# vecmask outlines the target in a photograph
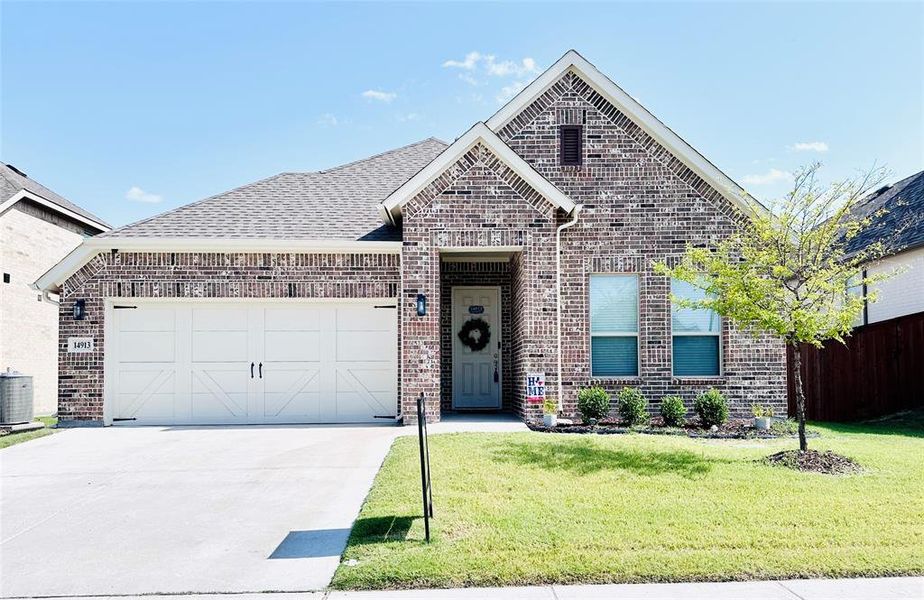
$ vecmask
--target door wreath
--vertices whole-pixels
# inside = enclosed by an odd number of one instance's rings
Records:
[[[479,351],[485,348],[488,344],[490,340],[490,327],[487,322],[480,318],[475,318],[465,322],[457,335],[462,343],[473,351]]]

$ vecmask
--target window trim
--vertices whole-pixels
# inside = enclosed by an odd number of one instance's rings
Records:
[[[714,332],[675,332],[673,328],[673,324],[674,302],[670,296],[673,292],[669,291],[668,301],[670,306],[669,315],[669,320],[670,340],[671,346],[670,350],[671,372],[672,377],[676,379],[687,380],[718,379],[725,377],[724,368],[724,344],[725,320],[716,312],[716,317],[718,320],[718,331]],[[674,337],[718,337],[718,373],[710,375],[679,375],[675,373],[674,346]],[[674,278],[669,278],[670,283],[673,284]]]
[[[638,380],[641,376],[642,357],[641,348],[641,317],[642,273],[634,271],[627,272],[589,272],[587,282],[587,320],[588,342],[587,350],[588,370],[591,380],[599,381],[622,380]],[[636,281],[636,333],[620,332],[592,332],[591,281],[594,276],[603,277],[621,276],[628,277],[634,277]],[[636,337],[637,358],[636,371],[635,375],[595,375],[593,371],[592,352],[592,341],[594,337],[632,337]]]
[[[581,166],[583,162],[583,126],[578,124],[566,124],[559,126],[559,164],[562,166]],[[578,153],[576,161],[566,161],[564,149],[564,130],[576,130],[578,133]]]

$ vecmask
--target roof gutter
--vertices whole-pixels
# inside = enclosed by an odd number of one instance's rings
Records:
[[[571,220],[559,226],[556,230],[556,299],[557,333],[557,370],[558,412],[562,412],[563,404],[562,363],[562,325],[561,270],[561,235],[562,231],[575,225],[583,208],[583,205],[576,205],[571,212]]]
[[[291,253],[342,253],[347,254],[370,253],[400,254],[402,242],[378,241],[262,239],[256,238],[138,238],[116,237],[95,237],[86,239],[57,264],[39,278],[32,286],[35,290],[46,291],[57,290],[71,276],[99,253],[114,250],[133,252],[268,252]]]

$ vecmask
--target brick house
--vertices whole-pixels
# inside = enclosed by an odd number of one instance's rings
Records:
[[[86,237],[110,230],[109,226],[99,218],[29,177],[14,166],[0,162],[0,272],[0,370],[12,369],[33,377],[35,413],[41,415],[53,414],[57,409],[58,329],[58,308],[54,300],[33,289],[32,283],[78,246]]]
[[[546,396],[559,401],[562,414],[574,414],[577,390],[599,384],[614,392],[626,385],[639,386],[656,405],[662,395],[675,392],[688,401],[708,386],[727,393],[733,413],[745,413],[755,400],[782,408],[785,402],[785,357],[781,341],[744,333],[710,313],[672,310],[670,295],[696,292],[653,273],[652,261],[679,257],[687,244],[710,244],[734,231],[763,207],[576,52],[570,51],[488,120],[478,123],[451,144],[430,139],[340,167],[313,173],[285,173],[89,239],[36,285],[60,291],[60,412],[65,422],[107,424],[127,419],[143,423],[255,423],[414,420],[415,399],[423,393],[430,420],[450,410],[511,410],[526,420],[539,417],[542,407],[526,395],[527,374],[543,375]]]

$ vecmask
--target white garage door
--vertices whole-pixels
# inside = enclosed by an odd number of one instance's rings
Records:
[[[397,402],[397,319],[394,307],[352,302],[332,303],[215,303],[119,302],[108,308],[105,375],[106,399],[113,420],[152,424],[227,424],[369,422],[395,417]]]

